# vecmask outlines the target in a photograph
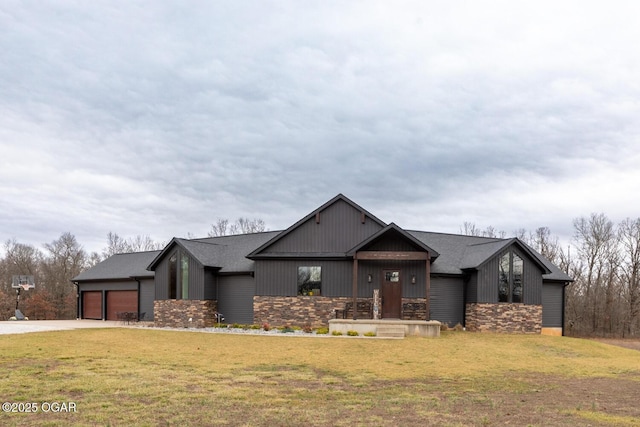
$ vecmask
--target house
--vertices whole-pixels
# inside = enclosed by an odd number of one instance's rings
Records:
[[[564,319],[564,289],[573,279],[518,238],[503,239],[406,230],[393,223],[387,224],[340,193],[285,230],[279,231],[198,239],[172,239],[162,251],[115,255],[74,278],[79,290],[78,314],[80,318],[116,319],[118,311],[146,312],[146,318],[161,326],[204,327],[213,325],[215,313],[223,313],[228,323],[252,323],[325,325],[337,315],[353,318],[371,317],[374,289],[383,301],[378,313],[384,319],[437,320],[450,326],[461,324],[469,330],[562,334]]]

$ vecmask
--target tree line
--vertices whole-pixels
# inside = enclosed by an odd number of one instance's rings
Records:
[[[616,224],[603,213],[573,220],[574,233],[571,244],[565,250],[548,227],[541,227],[531,232],[522,229],[516,231],[515,235],[550,260],[575,280],[566,289],[565,333],[576,336],[605,336],[640,337],[640,219],[626,219]],[[4,243],[4,257],[0,259],[0,319],[7,319],[15,313],[16,291],[10,287],[12,275],[31,275],[35,277],[36,289],[21,293],[20,307],[31,319],[70,319],[76,317],[77,289],[70,279],[113,254],[162,249],[167,242],[156,242],[146,235],[125,239],[110,231],[107,236],[107,246],[100,252],[87,253],[72,234],[67,231],[54,241],[44,244],[42,249],[10,239]],[[263,220],[240,218],[233,223],[221,218],[210,227],[209,237],[233,234],[265,231]],[[492,227],[481,229],[472,223],[464,222],[461,234],[499,238],[505,238],[507,234]]]

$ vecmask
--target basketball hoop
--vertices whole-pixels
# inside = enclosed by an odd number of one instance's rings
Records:
[[[28,283],[23,283],[25,284],[20,284],[20,287],[24,290],[26,290],[24,291],[34,288]]]

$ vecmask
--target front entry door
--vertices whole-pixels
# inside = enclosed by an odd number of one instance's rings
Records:
[[[402,287],[400,277],[400,270],[384,270],[381,289],[382,305],[382,318],[392,318],[399,319],[401,316],[401,303]]]

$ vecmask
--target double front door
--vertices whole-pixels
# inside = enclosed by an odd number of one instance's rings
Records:
[[[383,274],[381,287],[382,309],[382,318],[385,319],[393,318],[397,319],[401,318],[402,287],[401,282],[400,270],[383,270]]]

